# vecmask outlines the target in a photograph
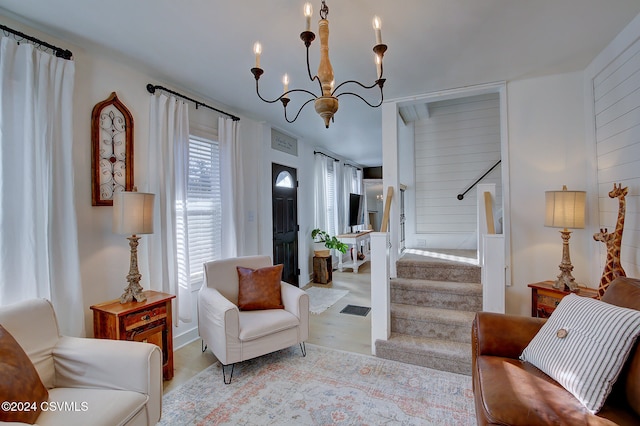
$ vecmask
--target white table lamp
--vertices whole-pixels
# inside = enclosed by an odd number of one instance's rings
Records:
[[[563,241],[563,247],[562,260],[559,266],[561,272],[554,283],[553,287],[559,289],[568,289],[575,292],[579,287],[571,273],[573,269],[570,258],[569,249],[569,241],[571,232],[569,228],[577,229],[585,227],[585,208],[586,192],[582,191],[568,191],[565,185],[562,191],[545,191],[546,205],[545,226],[560,228],[564,228],[560,231]]]
[[[128,285],[125,290],[120,299],[121,304],[133,301],[141,302],[146,300],[139,283],[141,276],[138,269],[137,254],[137,250],[139,234],[149,234],[153,233],[153,211],[155,195],[150,193],[134,192],[123,192],[116,192],[113,197],[113,232],[122,235],[131,235],[127,238],[130,242],[130,269],[127,277]]]

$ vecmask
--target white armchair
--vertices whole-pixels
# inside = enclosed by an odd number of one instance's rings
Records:
[[[274,309],[242,311],[238,308],[239,279],[236,266],[255,269],[271,266],[272,262],[270,256],[247,256],[204,263],[204,281],[198,296],[198,329],[204,344],[203,348],[208,347],[222,364],[224,383],[229,384],[232,378],[234,364],[295,345],[299,343],[304,357],[306,355],[304,343],[308,338],[309,330],[309,299],[305,291],[281,281],[281,295],[284,309]],[[231,371],[227,379],[225,368],[231,364]]]
[[[146,343],[60,336],[54,309],[48,300],[42,299],[34,299],[0,307],[0,324],[13,336],[32,362],[49,394],[46,406],[37,419],[37,425],[148,425],[155,425],[160,419],[163,387],[162,380],[162,353],[157,346]]]

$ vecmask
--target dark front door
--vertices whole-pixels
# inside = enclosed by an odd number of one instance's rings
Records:
[[[274,264],[284,264],[282,281],[298,286],[298,252],[297,191],[297,177],[296,169],[273,163],[272,168],[272,197],[273,219],[273,256]]]

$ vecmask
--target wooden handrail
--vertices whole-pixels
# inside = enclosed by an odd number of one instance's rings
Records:
[[[391,203],[393,195],[394,189],[392,186],[389,186],[387,190],[384,211],[381,226],[381,232],[387,232],[389,221]]]

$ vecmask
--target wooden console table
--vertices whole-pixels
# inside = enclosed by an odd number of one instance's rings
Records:
[[[371,230],[367,230],[353,233],[337,235],[337,239],[349,246],[347,253],[343,255],[339,250],[338,253],[338,258],[339,262],[338,266],[338,270],[342,272],[344,268],[352,268],[354,273],[357,273],[359,266],[370,260],[370,238]],[[343,263],[343,256],[349,256],[349,261]],[[363,254],[363,259],[358,259],[358,254]]]
[[[173,363],[172,313],[171,302],[175,295],[148,290],[143,292],[146,297],[146,301],[142,302],[131,301],[122,305],[118,299],[94,305],[90,307],[93,311],[94,323],[94,334],[95,338],[138,341],[152,343],[160,347],[163,355],[163,376],[166,381],[172,379],[174,374]]]
[[[533,317],[548,318],[563,298],[572,292],[559,289],[553,287],[553,281],[543,281],[543,282],[528,284],[532,291],[531,312]],[[574,294],[585,297],[596,298],[598,297],[598,293],[596,289],[586,288],[581,287]]]

